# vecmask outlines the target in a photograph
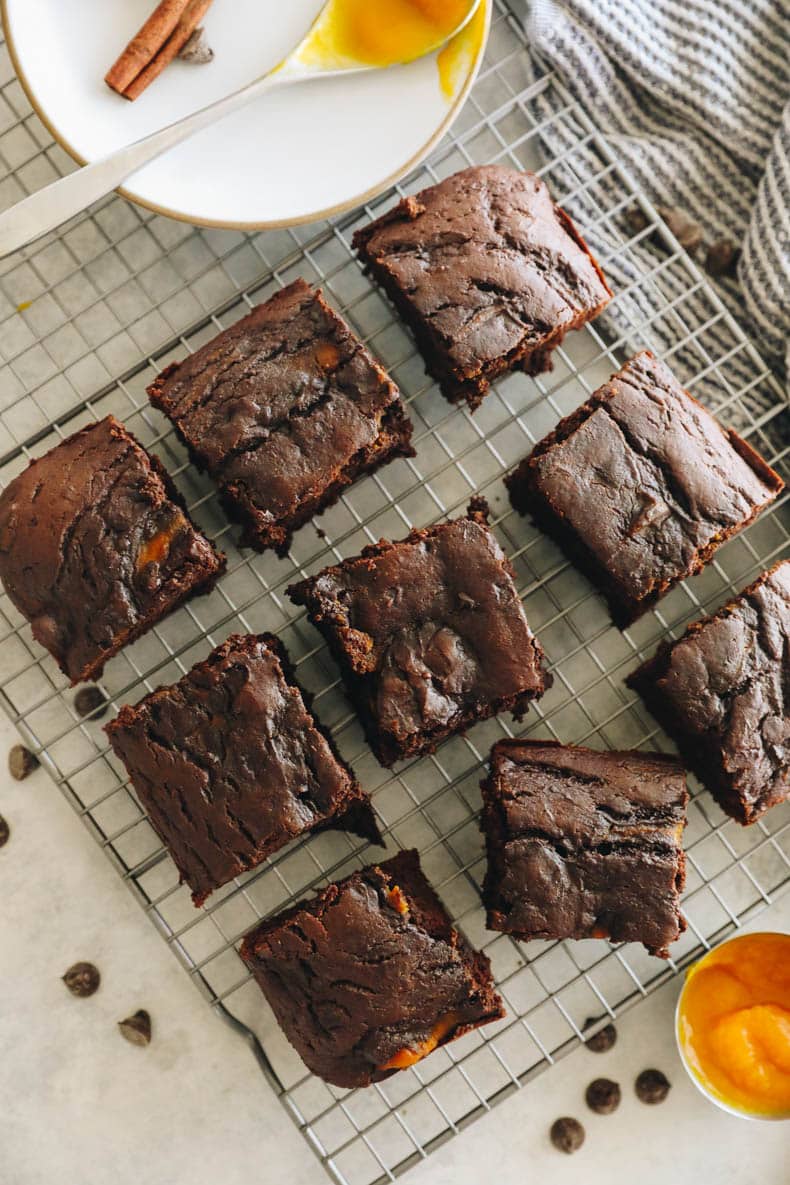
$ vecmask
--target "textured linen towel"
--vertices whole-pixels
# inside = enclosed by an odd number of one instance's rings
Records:
[[[527,0],[528,43],[552,65],[655,205],[685,210],[703,229],[705,238],[699,259],[713,241],[726,237],[741,248],[736,277],[713,280],[722,298],[778,374],[790,365],[790,0]]]

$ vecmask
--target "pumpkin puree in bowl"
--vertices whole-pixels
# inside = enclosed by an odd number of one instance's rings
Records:
[[[705,1094],[728,1109],[753,1118],[790,1118],[790,935],[775,933],[753,933],[739,936],[712,950],[689,969],[677,1009],[677,1036],[680,1053],[693,1079]]]

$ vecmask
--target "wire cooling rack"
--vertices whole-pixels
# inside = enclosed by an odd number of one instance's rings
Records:
[[[243,933],[261,918],[379,855],[348,834],[327,833],[290,847],[195,910],[108,747],[100,723],[78,718],[72,691],[4,595],[0,599],[0,693],[3,705],[211,1005],[246,1035],[275,1090],[329,1172],[343,1185],[369,1185],[392,1178],[595,1031],[587,1020],[615,1017],[768,902],[790,882],[790,806],[777,807],[748,830],[729,822],[694,780],[687,832],[688,882],[683,906],[690,925],[666,965],[633,946],[615,948],[602,941],[521,944],[485,930],[479,892],[484,854],[478,828],[479,780],[490,744],[514,731],[510,718],[484,722],[430,756],[386,772],[372,758],[319,637],[284,596],[285,585],[376,541],[461,511],[474,492],[488,496],[498,536],[514,564],[526,612],[548,655],[555,683],[516,732],[603,747],[672,748],[622,680],[663,637],[679,635],[687,621],[717,606],[789,550],[790,518],[786,496],[745,533],[722,548],[704,573],[676,589],[625,633],[614,628],[600,599],[554,546],[509,507],[500,478],[528,449],[639,347],[660,351],[689,387],[790,478],[784,394],[756,352],[559,82],[528,57],[521,26],[504,3],[497,2],[485,66],[452,136],[398,189],[352,214],[309,228],[256,235],[199,230],[162,219],[113,196],[0,267],[1,480],[4,485],[29,461],[84,424],[113,412],[167,465],[201,525],[229,555],[228,571],[215,591],[171,616],[108,665],[102,685],[114,708],[174,680],[233,631],[275,630],[287,645],[319,714],[371,793],[390,848],[417,846],[429,877],[468,939],[488,952],[508,1011],[505,1019],[461,1039],[380,1085],[346,1093],[309,1076],[283,1039],[235,950]],[[187,353],[298,275],[319,283],[401,385],[414,421],[417,454],[355,484],[329,512],[297,533],[288,559],[239,551],[211,486],[190,465],[166,421],[148,405],[144,389],[165,362]],[[573,212],[618,291],[610,311],[555,352],[555,370],[534,380],[517,374],[498,382],[475,416],[447,404],[428,380],[410,338],[362,272],[349,246],[353,231],[393,201],[468,164],[491,160],[539,170],[562,205]],[[30,110],[6,58],[0,57],[0,204],[6,205],[72,167]]]

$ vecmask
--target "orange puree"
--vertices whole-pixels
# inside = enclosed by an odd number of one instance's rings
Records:
[[[398,912],[404,915],[409,912],[409,907],[408,902],[398,885],[394,885],[387,891],[387,899],[390,906]]]
[[[738,1111],[769,1117],[790,1116],[790,935],[757,933],[740,936],[711,951],[689,970],[678,1008],[678,1037],[692,1075],[709,1094]]]
[[[468,15],[471,5],[469,0],[344,0],[332,0],[318,21],[299,56],[306,63],[355,62],[369,66],[385,67],[412,60],[439,47],[446,40]]]
[[[138,553],[136,565],[139,572],[149,565],[153,563],[160,563],[166,557],[169,552],[171,544],[178,528],[181,524],[181,519],[178,517],[159,531],[142,545]]]
[[[479,49],[485,34],[488,4],[486,0],[482,0],[470,22],[454,37],[450,40],[438,54],[437,61],[441,89],[447,99],[453,99],[460,82],[468,73],[473,59]]]
[[[428,1037],[412,1048],[405,1048],[399,1051],[385,1063],[378,1068],[382,1070],[403,1069],[414,1064],[432,1052],[444,1038],[450,1034],[460,1024],[460,1018],[456,1012],[450,1012],[437,1021]]]
[[[316,359],[323,368],[328,369],[332,369],[336,367],[339,361],[339,352],[336,346],[331,342],[321,342],[316,346],[315,353]]]

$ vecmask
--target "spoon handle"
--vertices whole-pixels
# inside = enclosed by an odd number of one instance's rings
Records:
[[[164,128],[74,172],[27,197],[0,215],[0,258],[20,248],[32,240],[53,229],[117,187],[133,173],[159,155],[215,121],[244,106],[263,93],[282,82],[291,81],[294,76],[285,71],[276,71]]]

